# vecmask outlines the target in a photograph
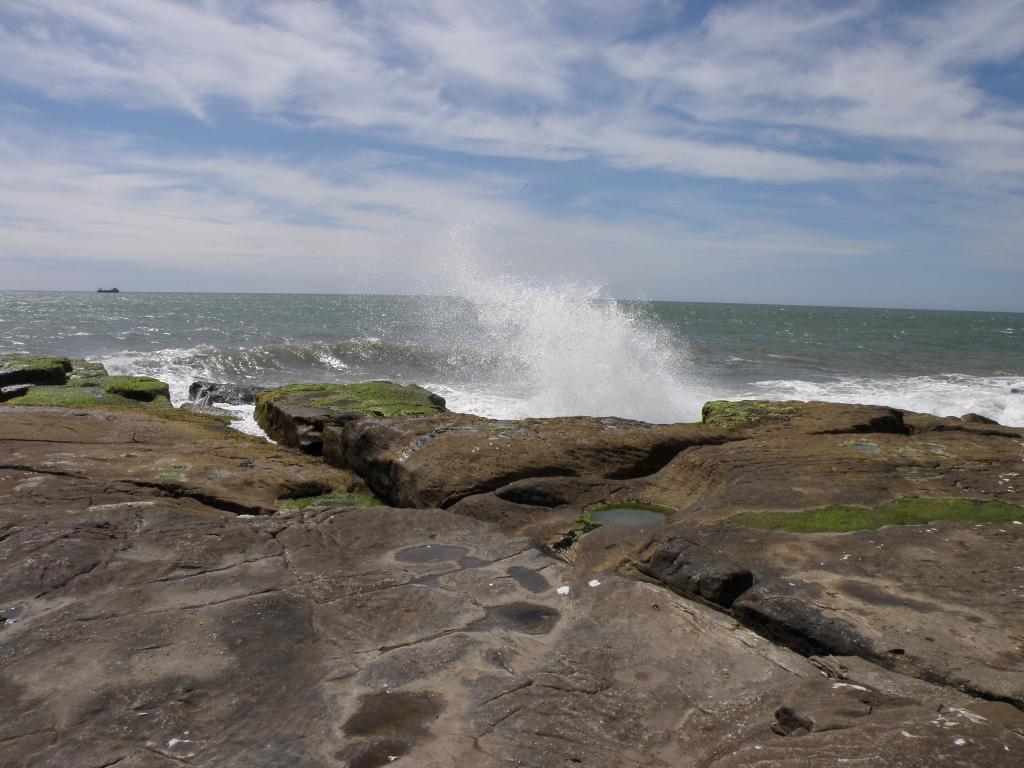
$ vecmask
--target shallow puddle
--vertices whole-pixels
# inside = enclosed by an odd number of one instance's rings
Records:
[[[389,765],[398,758],[407,754],[410,748],[408,743],[397,740],[375,740],[370,742],[351,747],[338,755],[341,759],[346,759],[348,768],[378,768]]]
[[[364,739],[351,745],[336,756],[347,761],[348,768],[379,768],[405,755],[426,735],[429,724],[445,709],[442,700],[431,692],[385,692],[361,696],[359,709],[344,723],[343,730],[349,736]]]
[[[666,515],[649,509],[621,507],[614,507],[590,512],[590,518],[595,524],[602,525],[637,526],[658,524],[664,522]]]
[[[465,558],[468,550],[463,547],[443,545],[423,545],[405,549],[395,554],[395,559],[400,562],[421,564],[453,561],[457,562]]]
[[[351,736],[390,738],[406,737],[423,732],[427,724],[436,718],[444,708],[440,699],[429,692],[386,692],[363,696],[360,701],[360,707],[344,724],[343,728],[345,733]]]
[[[547,591],[551,587],[546,579],[539,573],[530,569],[520,566],[511,566],[505,572],[523,588],[531,592],[536,593]]]
[[[549,633],[560,619],[560,613],[556,610],[543,605],[521,602],[487,607],[485,617],[471,625],[466,629],[478,631],[496,628],[505,628],[525,634],[540,635]]]
[[[0,626],[9,623],[13,623],[19,619],[26,610],[26,606],[23,604],[13,607],[0,610]]]

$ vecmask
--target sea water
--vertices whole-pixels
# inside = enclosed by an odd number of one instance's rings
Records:
[[[270,386],[293,382],[350,382],[379,378],[418,383],[446,397],[451,409],[498,418],[569,415],[612,415],[654,422],[697,421],[703,401],[720,398],[806,399],[883,404],[941,415],[982,414],[1008,425],[1024,425],[1024,384],[1024,315],[1011,313],[614,301],[592,286],[573,283],[535,283],[510,276],[470,274],[443,296],[315,295],[182,293],[83,293],[0,292],[0,351],[64,354],[102,361],[112,373],[152,375],[169,382],[174,402],[186,400],[189,383],[199,379]]]

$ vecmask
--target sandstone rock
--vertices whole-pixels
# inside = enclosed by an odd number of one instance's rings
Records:
[[[1020,646],[1024,612],[1024,590],[1011,578],[1024,538],[1024,525],[968,525],[939,522],[930,525],[892,526],[843,534],[800,534],[726,526],[671,526],[672,537],[662,541],[641,570],[680,591],[695,593],[727,608],[746,625],[806,655],[859,656],[905,673],[1024,707],[1024,654]],[[695,555],[699,562],[720,562],[719,571],[750,574],[749,587],[730,600],[708,598],[684,568]]]
[[[322,427],[329,466],[298,451],[242,436],[215,420],[167,408],[0,407],[0,734],[5,766],[381,766],[390,764],[484,766],[831,766],[844,759],[878,766],[1005,766],[1024,762],[1020,593],[1014,580],[1024,527],[1001,523],[904,525],[847,533],[788,533],[734,525],[735,517],[835,503],[877,504],[907,493],[1017,501],[1020,431],[856,406],[798,404],[795,412],[724,429],[585,418],[500,422],[441,412],[388,417],[362,414]],[[545,552],[550,532],[573,525],[586,507],[599,501],[668,503],[677,514],[650,527],[604,526],[581,537],[573,566]],[[355,508],[346,501],[373,502],[363,482],[414,508]]]
[[[872,506],[903,496],[928,496],[946,498],[997,498],[1024,505],[1024,483],[1013,484],[1011,474],[1019,471],[1022,429],[969,424],[918,414],[903,414],[903,425],[911,425],[910,434],[895,432],[863,432],[861,428],[872,420],[859,406],[851,406],[848,414],[835,405],[802,404],[803,414],[794,418],[792,429],[777,422],[740,428],[746,439],[696,447],[676,456],[658,472],[635,482],[629,491],[638,499],[678,509],[689,520],[719,521],[738,512],[811,508],[837,504]]]
[[[749,569],[735,565],[723,556],[710,552],[707,548],[682,539],[676,539],[662,544],[650,561],[639,566],[642,572],[681,592],[698,596],[710,602],[728,608],[741,595],[753,586],[753,577]]]
[[[237,433],[220,421],[171,409],[153,411],[143,408],[110,410],[19,407],[9,403],[0,408],[0,441],[4,441],[5,454],[0,454],[0,469],[18,469],[23,473],[0,485],[0,495],[11,492],[22,483],[28,483],[16,509],[27,515],[34,510],[60,510],[62,515],[83,514],[91,505],[116,504],[140,494],[158,498],[166,496],[191,498],[213,508],[251,514],[268,514],[277,510],[282,499],[366,489],[353,473],[335,469],[301,454]]]
[[[275,766],[494,765],[827,766],[846,756],[871,764],[1000,766],[1021,762],[1024,713],[852,659],[809,660],[737,626],[732,618],[655,586],[611,573],[593,578],[487,523],[437,509],[310,509],[247,519],[224,510],[229,497],[241,506],[254,483],[314,472],[316,461],[289,449],[266,445],[203,421],[136,411],[0,408],[0,618],[0,730],[5,766],[38,768],[115,765]],[[180,451],[185,439],[225,462],[234,456],[241,482],[222,487],[215,507],[194,496],[166,496],[147,483],[156,452],[112,462],[110,452]],[[520,500],[547,500],[527,492]]]
[[[686,449],[701,445],[716,445],[732,439],[727,431],[688,425],[651,425],[622,419],[577,417],[498,421],[462,414],[442,414],[438,416],[389,419],[356,419],[324,429],[324,454],[327,462],[355,470],[380,497],[400,506],[451,506],[462,498],[500,488],[518,480],[550,476],[567,476],[621,480],[652,474]]]
[[[385,380],[346,385],[324,384],[297,384],[266,391],[259,394],[256,401],[255,416],[257,422],[271,438],[286,445],[317,455],[322,452],[322,434],[325,426],[341,424],[370,415],[392,416],[415,414],[432,414],[445,411],[444,399],[416,385],[402,386]]]

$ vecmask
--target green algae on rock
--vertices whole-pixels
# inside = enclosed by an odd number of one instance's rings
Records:
[[[285,399],[299,399],[306,405],[330,408],[347,413],[376,414],[384,416],[428,414],[444,410],[444,399],[414,384],[404,386],[388,381],[371,381],[352,384],[291,384],[261,393],[257,398],[256,411],[257,421],[266,418],[267,405]]]
[[[733,401],[719,400],[705,403],[701,413],[703,426],[731,428],[742,426],[766,420],[783,420],[798,415],[800,411],[799,407],[792,404],[776,403],[764,401]]]
[[[0,356],[0,387],[22,384],[32,384],[55,385],[63,384],[72,368],[72,362],[65,357],[39,356],[13,354]]]
[[[167,383],[148,377],[120,376],[95,376],[79,379],[66,385],[44,386],[33,386],[25,393],[6,402],[11,405],[32,405],[65,407],[100,406],[116,406],[129,407],[148,406],[162,408],[171,408]]]
[[[103,406],[137,407],[142,406],[171,407],[170,401],[164,397],[158,397],[146,402],[109,392],[100,387],[88,386],[35,386],[21,396],[7,401],[7,405],[20,405],[62,407]]]
[[[879,528],[890,525],[923,525],[937,521],[976,523],[1004,523],[1024,520],[1024,508],[1000,501],[906,497],[894,500],[873,508],[837,505],[801,511],[746,513],[727,519],[728,524],[753,528],[801,533],[838,533]]]
[[[92,379],[96,384],[91,383],[87,386],[98,386],[106,393],[134,400],[146,402],[155,402],[162,398],[169,400],[169,384],[150,377],[140,376],[109,376]]]
[[[323,441],[322,434],[325,426],[341,424],[364,416],[416,416],[429,415],[446,411],[444,399],[416,385],[402,385],[387,381],[371,381],[351,384],[292,384],[260,393],[257,398],[254,415],[257,422],[272,439],[312,454],[321,454]]]
[[[279,509],[283,511],[288,510],[300,510],[312,507],[367,507],[382,506],[383,504],[371,491],[363,489],[346,492],[334,492],[318,495],[283,499],[279,501]]]

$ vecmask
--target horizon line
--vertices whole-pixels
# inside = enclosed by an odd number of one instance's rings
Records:
[[[1023,315],[1024,308],[1018,310],[998,309],[967,309],[963,308],[908,306],[901,307],[864,305],[777,303],[758,301],[720,301],[603,296],[603,300],[623,302],[714,305],[815,309],[842,309],[977,313]],[[394,298],[400,297],[413,298],[465,298],[454,294],[398,293],[364,293],[297,291],[212,291],[208,290],[170,291],[119,289],[116,293],[102,291],[106,295],[146,294],[151,295],[171,295],[175,294],[192,295],[257,296],[338,296]],[[77,289],[73,290],[29,289],[0,289],[0,295],[7,293],[38,293],[99,294],[100,290]]]

